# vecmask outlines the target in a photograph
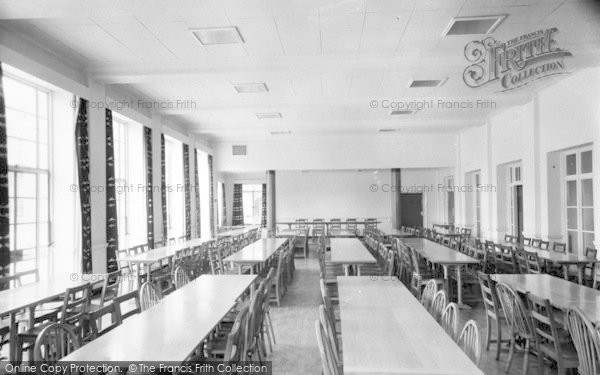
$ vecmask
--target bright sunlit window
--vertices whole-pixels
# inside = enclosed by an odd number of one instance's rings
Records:
[[[185,235],[185,196],[184,185],[183,162],[183,147],[181,142],[171,137],[165,136],[165,152],[166,172],[167,194],[167,208],[168,238],[178,238]]]
[[[262,198],[262,184],[243,184],[242,191],[243,206],[244,218],[244,225],[259,225],[261,222]]]
[[[209,177],[210,179],[208,164],[208,154],[198,149],[197,155],[198,171],[200,203],[200,238],[211,238],[210,225],[210,208]]]

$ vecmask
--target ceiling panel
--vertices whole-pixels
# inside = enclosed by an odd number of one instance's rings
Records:
[[[175,55],[164,45],[143,25],[136,20],[132,22],[126,23],[103,23],[99,26],[143,60],[155,60],[174,59]]]

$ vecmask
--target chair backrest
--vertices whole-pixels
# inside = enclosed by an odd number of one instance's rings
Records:
[[[339,357],[339,344],[336,331],[334,322],[331,322],[330,318],[325,309],[324,305],[321,304],[319,307],[319,318],[322,325],[325,331],[325,333],[332,349],[336,364],[337,363],[341,363],[341,359]]]
[[[395,252],[390,250],[387,254],[386,267],[386,273],[388,277],[391,277],[394,273],[395,272],[396,254]]]
[[[452,302],[447,304],[443,311],[440,321],[441,325],[448,334],[453,340],[456,340],[458,334],[459,308],[458,304]]]
[[[60,317],[60,323],[75,326],[79,326],[84,316],[88,312],[91,300],[92,287],[89,283],[77,287],[69,288],[66,290]]]
[[[172,278],[176,289],[178,289],[187,284],[190,280],[185,270],[182,266],[177,266],[173,271]]]
[[[549,246],[549,241],[541,240],[539,246],[539,248],[544,250],[548,250]]]
[[[446,298],[446,293],[444,290],[440,290],[438,291],[437,291],[434,297],[431,305],[430,312],[436,321],[440,321],[443,311],[446,305],[447,297]]]
[[[562,253],[566,253],[566,243],[554,242],[553,245],[552,250],[556,252]]]
[[[592,247],[587,247],[585,252],[585,256],[589,258],[597,258],[597,249],[591,248]]]
[[[523,337],[532,337],[533,332],[531,324],[530,315],[520,296],[508,285],[504,283],[496,283],[496,289],[499,301],[507,321],[507,323],[514,333],[517,333]]]
[[[582,375],[596,375],[600,360],[600,342],[599,335],[592,323],[579,308],[575,307],[574,309],[569,309],[566,314],[566,325],[577,353],[579,363],[578,372]]]
[[[562,359],[563,357],[563,343],[560,342],[561,338],[559,334],[559,329],[562,325],[556,318],[555,309],[547,299],[543,299],[530,293],[527,293],[527,297],[533,330],[537,340],[544,343],[545,351],[551,351],[554,353],[551,357]]]
[[[215,247],[208,250],[209,261],[211,269],[211,273],[214,275],[222,274],[223,272],[223,266],[220,255],[218,247]]]
[[[524,237],[523,238],[523,244],[527,246],[531,246],[532,242],[532,238]]]
[[[436,293],[437,293],[437,283],[435,279],[430,279],[426,284],[421,296],[421,302],[424,307],[429,311],[434,298]]]
[[[322,362],[322,369],[323,375],[339,375],[338,365],[335,361],[334,354],[328,339],[327,339],[325,331],[320,321],[316,319],[315,325],[317,341]]]
[[[308,220],[306,219],[296,219],[295,224],[297,229],[306,229]]]
[[[155,305],[160,301],[160,294],[156,288],[151,282],[147,281],[141,285],[140,290],[140,301],[141,311],[145,311]]]
[[[122,289],[123,272],[122,268],[106,275],[103,281],[102,289],[101,291],[100,306],[104,306],[105,303],[113,299],[120,294]]]
[[[496,285],[495,281],[491,279],[490,275],[482,272],[477,273],[481,291],[484,305],[487,315],[495,317],[498,317],[501,307],[499,303],[497,294],[496,289]]]
[[[330,220],[330,229],[338,230],[341,229],[341,219],[337,218],[334,218]]]
[[[457,343],[472,361],[477,365],[479,365],[480,358],[481,354],[481,349],[479,337],[479,333],[477,325],[474,320],[469,320],[465,325],[462,330],[459,336]]]
[[[33,353],[34,361],[46,363],[50,364],[55,363],[62,358],[66,356],[80,347],[79,339],[70,325],[59,323],[52,323],[44,328],[38,335],[35,342]]]
[[[532,240],[531,238],[531,246],[535,247],[540,248],[540,245],[542,240],[540,239],[533,238]]]
[[[114,298],[112,303],[118,305],[122,321],[123,320],[141,312],[141,307],[139,291],[135,290],[119,296]]]
[[[90,313],[87,315],[89,331],[85,333],[85,341],[90,341],[112,330],[121,324],[122,320],[120,310],[120,304],[110,303]],[[111,324],[105,324],[108,319]]]
[[[516,271],[518,271],[518,273],[524,274],[529,273],[528,263],[527,258],[527,254],[524,250],[520,249],[515,249],[514,254],[515,261],[516,265]]]
[[[233,324],[232,328],[227,337],[227,341],[225,350],[224,361],[242,361],[246,359],[243,354],[245,349],[245,335],[249,314],[249,307],[247,304],[239,311]]]
[[[355,218],[347,218],[346,221],[346,228],[349,230],[356,230],[357,228],[357,219]]]
[[[542,273],[542,267],[537,253],[535,252],[526,252],[527,265],[528,273],[538,274]]]

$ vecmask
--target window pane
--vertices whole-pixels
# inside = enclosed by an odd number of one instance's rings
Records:
[[[593,170],[592,151],[590,150],[591,151],[582,152],[581,155],[581,173],[591,173]]]
[[[582,186],[582,206],[593,206],[593,186],[592,179],[584,179],[586,180],[581,180]]]
[[[47,198],[48,196],[48,186],[49,182],[48,179],[48,175],[45,174],[41,174],[38,176],[39,180],[39,184],[38,189],[39,195],[37,195],[41,198]]]
[[[16,249],[30,248],[36,246],[36,224],[17,224],[16,227],[17,232],[16,235]]]
[[[577,206],[577,182],[575,181],[567,181],[567,206]]]
[[[49,223],[47,222],[40,222],[38,225],[39,246],[47,246],[49,243]]]
[[[521,169],[520,167],[516,167],[515,170],[515,181],[520,181],[521,179]]]
[[[589,248],[594,248],[594,243],[593,243],[595,238],[594,233],[583,232],[583,244],[582,248],[584,249]]]
[[[17,198],[16,203],[17,203],[16,208],[16,220],[17,224],[22,223],[32,223],[36,222],[36,200],[32,198]]]
[[[33,142],[20,140],[10,137],[7,140],[8,157],[8,161],[9,165],[35,168],[37,165],[37,151],[36,144]]]
[[[36,114],[36,90],[32,87],[12,79],[7,79],[3,81],[4,85],[5,99],[5,103],[6,107],[13,108],[32,114]]]
[[[39,199],[38,202],[38,221],[43,222],[47,221],[49,219],[48,214],[49,216],[48,210],[48,206],[49,204],[48,199]]]
[[[567,175],[574,175],[577,173],[576,162],[576,154],[571,154],[566,156],[566,169]]]
[[[39,153],[40,157],[39,162],[39,168],[44,169],[49,169],[48,164],[49,160],[48,153],[48,147],[49,146],[40,144],[39,147]]]
[[[576,253],[578,249],[577,236],[578,232],[574,231],[568,231],[568,246],[569,252],[574,253]]]
[[[576,229],[578,228],[577,223],[577,208],[567,208],[567,228],[570,229]]]
[[[11,250],[15,250],[16,249],[15,232],[15,226],[16,225],[12,224],[9,226],[10,244],[10,248]]]
[[[16,137],[32,141],[36,141],[36,117],[32,114],[21,112],[10,108],[6,108],[7,134],[8,137]]]
[[[36,191],[36,178],[35,174],[29,173],[17,173],[17,178],[16,197],[27,197],[34,198],[37,196]]]
[[[582,228],[583,230],[592,231],[594,230],[593,208],[583,208],[582,211]]]
[[[35,264],[36,266],[35,260],[28,260],[24,261],[21,261],[16,263],[16,272],[22,272],[31,270],[35,269]],[[35,280],[35,276],[31,275],[30,279],[25,279],[22,281],[24,285],[25,284],[33,282]]]
[[[40,91],[38,91],[38,116],[45,119],[48,118],[48,94],[44,92]]]

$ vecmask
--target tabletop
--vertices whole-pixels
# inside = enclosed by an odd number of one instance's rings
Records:
[[[41,281],[29,284],[16,288],[0,291],[0,315],[5,315],[10,313],[19,311],[27,307],[36,305],[43,302],[54,299],[64,293],[68,289],[86,284],[90,281],[81,279],[79,274],[74,273],[69,275],[65,273],[64,277],[58,277],[48,280]],[[73,275],[77,276],[75,281]]]
[[[550,261],[561,264],[584,264],[593,263],[598,261],[594,258],[587,257],[583,255],[579,255],[571,253],[562,253],[550,250],[537,248],[532,246],[501,241],[500,244],[513,247],[518,247],[523,249],[529,252],[533,252],[537,253],[539,258],[545,260]]]
[[[233,229],[226,231],[218,233],[217,236],[219,238],[228,237],[232,237],[246,234],[253,230],[259,228],[255,226],[251,226],[253,227],[248,227]]]
[[[198,238],[194,239],[174,244],[151,249],[142,253],[121,258],[120,261],[125,261],[135,263],[154,263],[170,257],[175,256],[177,252],[184,249],[202,245],[210,240]]]
[[[356,238],[333,238],[330,240],[331,256],[331,262],[340,264],[367,264],[376,263],[376,260],[363,244]]]
[[[584,312],[593,322],[600,321],[600,291],[565,280],[561,278],[546,274],[495,274],[490,276],[496,281],[506,283],[514,289],[524,294],[529,292],[541,298],[549,299],[553,305],[561,309],[565,310],[576,306],[582,309]]]
[[[369,277],[338,277],[343,354],[344,374],[457,374],[483,374],[452,339],[414,297],[401,282],[386,280],[373,280]]]
[[[391,229],[385,232],[388,236],[397,237],[412,237],[414,236],[412,233],[398,229]]]
[[[141,313],[128,318],[119,326],[63,358],[64,362],[81,361],[167,361],[180,362],[185,359],[235,305],[236,301],[255,280],[256,275],[202,275],[164,298],[155,306]]]
[[[344,229],[332,229],[330,230],[329,231],[329,236],[334,237],[356,237],[356,231]]]
[[[400,240],[407,245],[414,248],[419,253],[430,261],[437,264],[476,264],[481,262],[479,260],[437,243],[423,238],[409,238]]]
[[[288,239],[286,238],[269,238],[265,239],[260,239],[248,245],[239,251],[222,260],[225,262],[242,263],[246,264],[251,263],[261,263],[267,260],[285,244]]]

